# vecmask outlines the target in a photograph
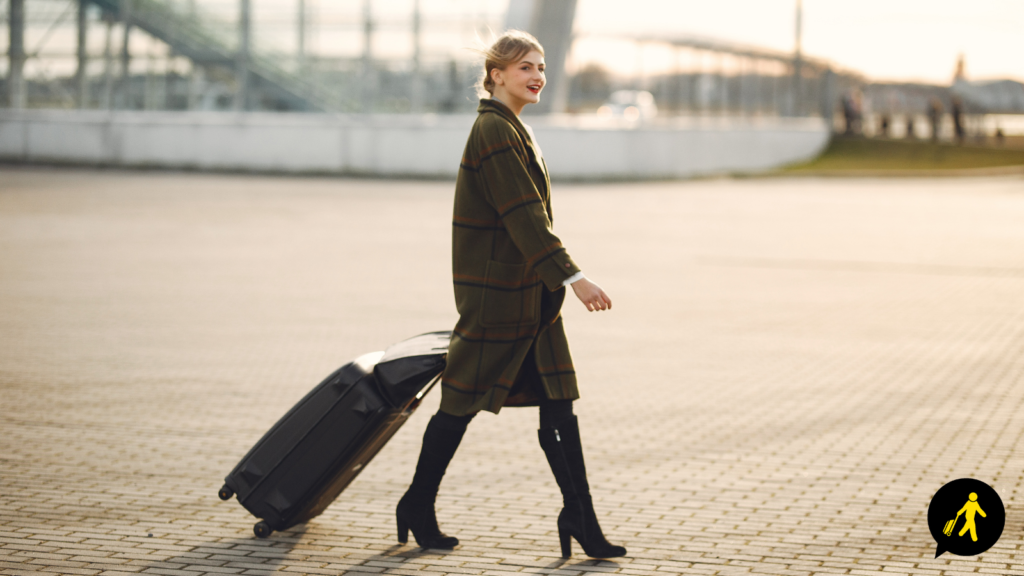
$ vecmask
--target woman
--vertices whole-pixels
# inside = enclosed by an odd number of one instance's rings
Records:
[[[442,381],[442,404],[427,426],[412,485],[400,501],[396,511],[399,541],[406,542],[409,528],[421,547],[452,549],[459,541],[440,532],[433,507],[440,481],[471,419],[480,409],[498,413],[503,406],[540,405],[539,439],[564,499],[557,523],[563,556],[571,555],[571,536],[577,540],[589,556],[603,558],[624,556],[625,548],[609,544],[600,529],[589,492],[577,423],[571,404],[579,395],[560,310],[568,285],[590,312],[611,309],[611,300],[600,287],[586,279],[551,230],[550,188],[546,165],[531,130],[517,117],[526,104],[538,102],[545,82],[543,50],[535,38],[521,31],[508,31],[487,50],[482,88],[488,95],[480,101],[478,117],[467,142],[456,185],[453,225],[453,273],[456,302],[460,318],[455,328]]]

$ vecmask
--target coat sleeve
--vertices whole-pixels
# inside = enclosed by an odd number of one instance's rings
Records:
[[[482,124],[480,132],[480,170],[488,195],[488,200],[497,213],[513,242],[527,260],[527,265],[537,272],[548,289],[553,291],[561,288],[564,280],[581,270],[569,256],[558,237],[553,233],[545,202],[530,176],[527,150],[518,133],[505,119],[490,115],[490,119]]]

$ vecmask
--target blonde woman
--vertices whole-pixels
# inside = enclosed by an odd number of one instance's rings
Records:
[[[563,557],[571,555],[571,538],[575,538],[589,556],[603,558],[624,556],[626,549],[608,543],[601,531],[589,491],[577,421],[571,406],[579,394],[560,311],[568,285],[589,311],[609,310],[613,302],[601,288],[586,278],[553,232],[549,177],[545,161],[531,129],[520,121],[519,114],[527,104],[538,102],[545,83],[543,49],[534,37],[521,31],[508,31],[486,50],[479,115],[468,138],[456,185],[453,225],[453,273],[456,304],[460,317],[453,334],[443,377],[441,407],[428,424],[412,484],[396,509],[399,541],[405,543],[409,528],[421,547],[452,549],[459,541],[440,532],[434,509],[438,487],[471,419],[480,409],[498,413],[503,406],[540,406],[539,440],[564,498],[557,524]]]

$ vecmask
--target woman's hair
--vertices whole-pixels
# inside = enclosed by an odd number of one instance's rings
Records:
[[[517,61],[531,51],[535,50],[544,55],[543,48],[534,36],[526,32],[518,30],[508,30],[494,41],[490,47],[479,51],[485,56],[484,72],[477,86],[477,91],[481,97],[492,95],[495,87],[491,74],[492,70],[497,69],[503,70]]]

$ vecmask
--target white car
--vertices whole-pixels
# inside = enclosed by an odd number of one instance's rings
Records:
[[[656,116],[658,111],[653,96],[649,91],[629,90],[619,90],[612,93],[607,101],[596,111],[599,116],[624,118],[628,120],[635,120],[652,118]]]

